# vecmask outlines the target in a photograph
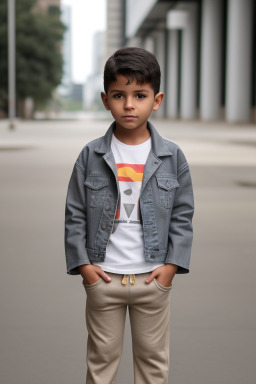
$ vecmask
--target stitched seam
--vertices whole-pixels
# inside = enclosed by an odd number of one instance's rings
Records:
[[[76,162],[75,164],[77,168],[81,171],[82,171],[82,173],[86,174],[86,171]]]
[[[177,173],[178,177],[182,172],[183,171],[189,167],[188,163],[187,162],[185,163],[178,169]]]

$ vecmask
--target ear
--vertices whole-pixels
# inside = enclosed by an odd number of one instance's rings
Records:
[[[164,93],[162,92],[160,92],[156,94],[155,97],[153,109],[154,111],[158,110],[162,103],[164,98]]]
[[[104,105],[107,110],[110,110],[110,107],[109,107],[107,95],[103,92],[101,92],[101,98]]]

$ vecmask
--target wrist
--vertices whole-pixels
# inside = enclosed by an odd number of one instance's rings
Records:
[[[84,264],[82,265],[81,265],[77,267],[80,274],[84,273],[82,272],[85,271],[88,267],[89,266],[92,264]]]
[[[165,264],[166,269],[172,274],[175,275],[178,269],[178,266],[177,265],[168,263],[169,264]]]

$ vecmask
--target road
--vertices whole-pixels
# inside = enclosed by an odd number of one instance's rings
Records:
[[[67,276],[66,271],[63,241],[64,209],[67,186],[74,162],[81,148],[90,140],[103,134],[111,121],[107,119],[96,120],[89,116],[84,120],[17,122],[16,131],[8,131],[6,121],[0,121],[0,194],[1,214],[0,218],[1,258],[0,281],[1,315],[0,324],[1,343],[0,383],[5,384],[85,384],[86,356],[85,295],[80,276]],[[194,240],[191,263],[191,272],[187,275],[176,275],[171,293],[171,333],[170,384],[255,384],[256,308],[255,304],[256,278],[256,126],[231,125],[215,123],[152,121],[162,135],[180,145],[190,163],[195,195]],[[124,347],[118,378],[118,384],[133,384],[129,323],[127,322]]]

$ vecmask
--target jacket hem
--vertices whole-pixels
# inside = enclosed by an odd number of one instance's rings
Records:
[[[161,262],[165,263],[166,256],[167,254],[167,250],[155,250],[145,249],[144,253],[145,257],[145,260],[150,263],[157,263]],[[105,257],[106,253],[106,250],[94,250],[86,248],[87,253],[90,260],[90,261],[97,262],[104,262]]]

